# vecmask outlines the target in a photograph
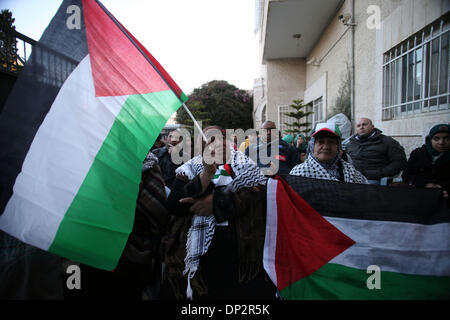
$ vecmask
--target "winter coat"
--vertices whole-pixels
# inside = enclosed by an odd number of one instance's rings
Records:
[[[282,139],[279,139],[279,153],[278,158],[279,162],[279,166],[278,175],[288,175],[292,168],[301,162],[300,155],[298,151],[295,147],[290,145]],[[264,148],[267,144],[255,144],[246,149],[245,154],[254,160],[256,160],[252,158],[253,154],[257,155],[256,161],[259,168],[266,168],[270,167],[270,164],[265,164],[261,163],[260,154],[262,148]],[[268,146],[267,155],[269,158],[271,155],[271,146]]]
[[[171,155],[170,155],[166,146],[163,147],[158,149],[152,150],[153,154],[155,154],[158,159],[158,163],[162,173],[165,184],[168,188],[171,188],[173,183],[175,179],[175,171],[180,165],[175,164],[172,162]]]
[[[428,152],[427,153],[426,145],[423,146],[414,150],[411,154],[407,163],[407,167],[402,176],[404,182],[409,183],[418,187],[423,187],[428,183],[433,183],[441,185],[445,190],[450,191],[450,161],[443,162],[445,163],[432,164],[432,159]]]
[[[268,299],[274,296],[276,290],[272,283],[264,277],[263,264],[263,252],[265,236],[266,190],[264,176],[259,185],[247,186],[233,193],[233,183],[223,186],[218,186],[211,183],[203,193],[201,181],[197,172],[201,170],[201,162],[193,158],[179,170],[168,199],[168,209],[173,215],[168,234],[163,237],[162,248],[165,258],[165,279],[169,283],[176,299],[186,299],[186,278],[183,274],[186,265],[187,245],[189,234],[196,231],[191,229],[193,222],[193,215],[189,210],[191,204],[179,203],[179,199],[189,197],[198,198],[213,193],[213,212],[216,222],[228,221],[228,226],[220,227],[216,225],[213,238],[207,253],[201,256],[199,268],[191,280],[191,284],[196,298],[223,299],[246,299]],[[230,165],[233,182],[240,181],[246,185],[253,180],[245,177],[246,174],[252,174],[252,170],[240,170],[241,174]]]
[[[375,128],[375,134],[365,139],[357,139],[355,135],[343,142],[343,148],[350,156],[356,169],[362,173],[368,180],[379,180],[383,177],[391,177],[396,175],[406,168],[407,163],[404,148],[394,139],[388,136],[382,134],[381,130]]]

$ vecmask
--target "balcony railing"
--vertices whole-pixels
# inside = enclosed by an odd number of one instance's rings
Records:
[[[6,30],[4,29],[0,29],[2,36],[0,40],[0,72],[3,72],[14,75],[18,75],[22,69],[26,62],[30,54],[33,47],[37,42],[30,38],[13,29]]]

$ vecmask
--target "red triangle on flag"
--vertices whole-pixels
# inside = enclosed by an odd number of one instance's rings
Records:
[[[227,173],[231,176],[232,176],[232,170],[231,166],[227,163],[225,165],[224,163],[224,168]]]
[[[325,219],[300,196],[291,188],[287,182],[278,177],[276,200],[278,216],[277,221],[277,234],[275,258],[275,266],[278,290],[281,290],[295,282],[313,273],[332,259],[344,251],[356,242],[344,234]]]
[[[170,89],[162,77],[119,27],[99,5],[96,1],[83,0],[83,10],[86,29],[86,33],[96,96],[114,96],[151,93]]]

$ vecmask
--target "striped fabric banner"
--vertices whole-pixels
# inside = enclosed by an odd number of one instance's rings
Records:
[[[264,256],[264,268],[279,290],[281,297],[290,299],[450,299],[450,222],[448,208],[437,190],[419,190],[348,184],[288,176],[287,181],[270,179],[268,183],[266,238]],[[414,207],[415,211],[404,211]],[[388,199],[397,199],[390,203]]]

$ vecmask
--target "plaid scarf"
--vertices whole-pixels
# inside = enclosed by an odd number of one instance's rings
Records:
[[[312,178],[328,180],[339,181],[337,177],[333,175],[322,166],[310,153],[304,163],[298,165],[293,168],[290,173],[292,175],[307,177]],[[358,171],[354,168],[354,166],[343,160],[339,159],[339,161],[342,166],[344,178],[345,182],[365,184],[369,184],[368,183],[367,179]]]
[[[216,223],[214,215],[206,216],[202,216],[194,215],[191,226],[188,232],[186,247],[185,268],[182,275],[188,275],[188,286],[186,291],[188,299],[193,299],[193,294],[190,282],[198,269],[201,256],[207,253],[214,234]],[[216,186],[223,185],[227,185],[227,189],[235,192],[241,189],[266,183],[267,179],[261,172],[254,162],[253,162],[241,152],[237,151],[231,150],[231,168],[235,176],[234,179],[223,174],[225,170],[225,166],[219,166],[212,180]],[[203,171],[203,163],[201,155],[193,158],[176,170],[176,174],[183,173],[191,180]]]

